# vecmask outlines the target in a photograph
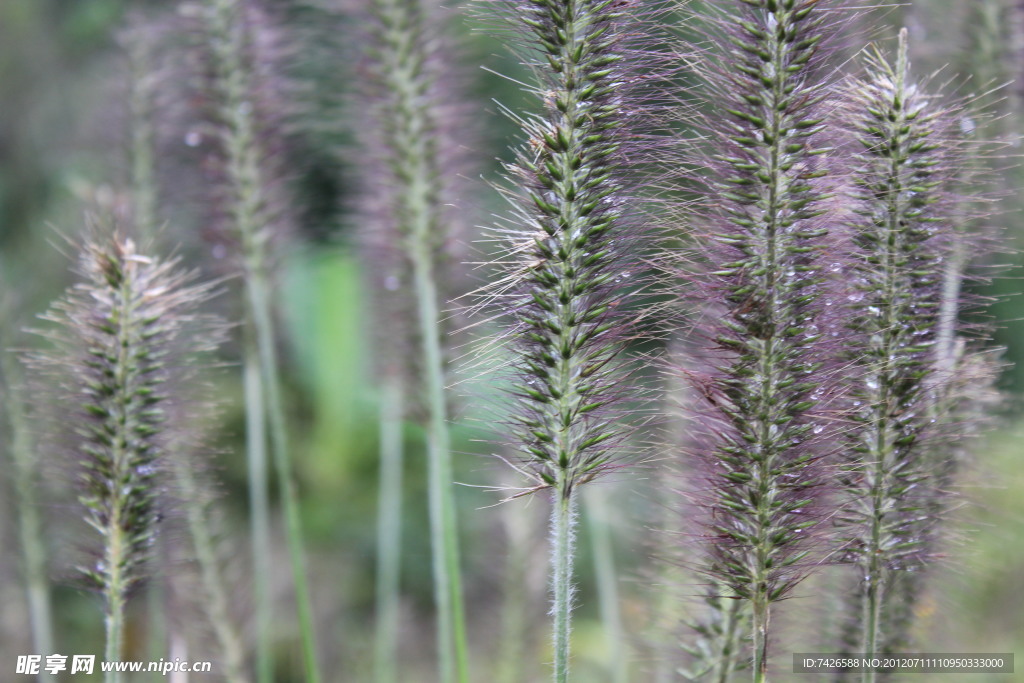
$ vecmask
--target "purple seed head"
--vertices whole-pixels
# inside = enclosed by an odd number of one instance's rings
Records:
[[[830,230],[839,208],[831,198],[832,139],[827,128],[829,84],[821,78],[825,44],[835,35],[834,4],[809,0],[741,0],[721,6],[722,16],[714,20],[715,52],[698,62],[709,106],[702,123],[710,147],[693,178],[704,199],[696,204],[696,273],[688,273],[691,300],[700,312],[691,341],[704,368],[687,373],[700,400],[695,412],[701,481],[693,495],[700,508],[708,555],[705,571],[733,597],[746,598],[763,605],[784,597],[814,565],[826,515],[823,461],[834,426],[836,324],[828,305],[832,298],[830,265],[844,259]]]
[[[353,177],[359,222],[358,238],[373,298],[373,311],[376,322],[377,357],[385,374],[404,377],[410,387],[423,375],[415,365],[421,361],[419,331],[416,321],[413,249],[423,246],[442,302],[454,299],[461,287],[459,262],[463,261],[461,250],[473,212],[467,198],[472,166],[467,152],[475,137],[463,94],[466,84],[458,63],[458,50],[445,25],[451,18],[448,13],[420,0],[369,0],[362,9],[361,23],[369,27],[357,71],[362,87],[352,115],[359,147],[351,152],[358,157],[358,177]],[[454,317],[445,313],[446,334],[456,327]]]

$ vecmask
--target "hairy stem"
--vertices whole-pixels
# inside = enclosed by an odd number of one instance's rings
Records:
[[[124,637],[124,610],[125,604],[124,591],[119,571],[113,570],[110,573],[110,581],[104,593],[106,607],[105,630],[106,635],[105,662],[117,662],[122,661]],[[120,542],[114,538],[109,538],[105,561],[110,562],[121,562],[123,557],[120,551]],[[106,683],[121,683],[123,678],[120,672],[112,668],[105,676]]]
[[[569,679],[570,655],[571,615],[574,589],[572,584],[573,576],[574,539],[576,520],[576,508],[575,491],[559,489],[554,495],[551,528],[552,576],[552,600],[554,659],[554,683],[566,683]]]
[[[403,423],[404,393],[403,384],[399,376],[384,379],[380,396],[380,476],[378,510],[377,551],[378,563],[376,593],[375,678],[376,683],[397,683],[397,669],[401,552],[403,469]]]
[[[755,596],[752,602],[753,620],[753,683],[768,683],[768,646],[770,619],[770,603],[766,596]]]

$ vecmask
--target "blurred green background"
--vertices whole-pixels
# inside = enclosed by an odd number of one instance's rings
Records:
[[[299,106],[324,108],[298,116],[288,135],[289,185],[296,202],[296,233],[278,272],[286,379],[321,644],[329,681],[371,681],[377,458],[376,400],[360,262],[352,252],[351,180],[359,177],[358,161],[344,152],[353,135],[339,121],[354,73],[348,69],[365,29],[354,18],[354,0],[275,0],[266,3],[296,37],[291,74],[303,87]],[[976,465],[959,483],[965,505],[955,512],[955,536],[922,604],[918,636],[931,652],[1024,652],[1024,428],[1017,405],[1024,385],[1024,301],[1019,297],[1024,223],[1021,208],[1020,136],[1024,130],[1024,6],[1017,0],[917,0],[903,6],[871,10],[860,21],[861,33],[848,35],[851,55],[870,37],[890,42],[900,25],[909,26],[916,72],[962,96],[974,96],[990,115],[979,119],[980,136],[1008,141],[988,164],[999,199],[988,221],[1004,231],[1007,248],[984,265],[1005,265],[1004,276],[976,291],[996,298],[997,344],[1006,348],[1007,367],[1001,385],[1009,398],[997,431],[976,448]],[[121,0],[2,0],[0,8],[0,319],[8,347],[35,343],[21,333],[71,281],[64,239],[82,229],[84,211],[116,207],[128,182],[128,73],[125,53],[117,38],[132,11],[171,12],[176,3]],[[489,456],[487,414],[474,409],[490,389],[465,382],[455,430],[459,515],[476,681],[541,681],[546,677],[544,502],[537,500],[494,506],[500,496],[482,487],[513,483],[515,476]],[[651,500],[652,472],[641,471],[600,485],[603,526],[614,544],[630,681],[647,681],[652,653],[646,643],[656,603],[649,590],[649,521],[659,513]],[[401,668],[403,681],[434,681],[431,587],[422,438],[412,422],[405,433],[408,456],[405,496]],[[464,81],[476,134],[474,173],[493,180],[517,133],[492,99],[516,109],[537,106],[513,83],[477,66],[522,79],[529,78],[498,42],[468,23],[454,28],[461,37]],[[247,624],[247,515],[240,381],[233,366],[216,375],[223,415],[210,435],[212,469],[220,481],[223,539],[233,557],[237,618]],[[166,172],[198,174],[167,191],[159,213],[168,223],[163,240],[216,276],[222,272],[189,188],[203,182],[197,164],[190,172],[187,129],[168,134]],[[0,523],[0,681],[14,680],[15,655],[31,652],[21,581],[11,491],[2,466]],[[63,550],[70,540],[55,532],[50,541],[59,651],[66,654],[101,651],[100,602],[70,585]],[[588,683],[611,681],[609,643],[600,619],[590,533],[584,524],[579,557],[579,609],[574,635],[576,680]],[[149,609],[157,605],[187,659],[206,658],[186,580],[159,603],[135,600],[129,646],[139,660],[145,657]],[[297,635],[285,624],[278,636],[281,683],[298,667]],[[480,223],[503,208],[496,192],[480,181],[473,199]],[[275,579],[279,614],[290,615],[287,564],[282,550]],[[523,653],[509,652],[510,602],[523,609]],[[222,313],[237,319],[238,306],[231,283],[216,305]],[[56,492],[46,514],[55,524],[69,510]],[[799,592],[789,619],[803,618],[810,588]],[[984,676],[956,675],[947,680],[984,682]],[[173,87],[158,106],[175,108]],[[778,649],[785,652],[812,648],[794,642]],[[228,347],[223,360],[237,361],[236,349]]]

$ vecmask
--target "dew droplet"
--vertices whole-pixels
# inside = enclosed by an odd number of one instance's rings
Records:
[[[198,147],[202,143],[203,135],[198,131],[193,130],[188,132],[185,136],[184,141],[187,146],[192,147]]]
[[[400,282],[399,278],[395,275],[390,275],[386,277],[384,285],[388,291],[397,291],[400,286]]]

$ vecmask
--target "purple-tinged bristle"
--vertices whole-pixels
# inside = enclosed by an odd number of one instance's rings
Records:
[[[843,259],[830,228],[839,207],[831,199],[832,140],[826,127],[831,89],[824,77],[825,46],[835,36],[838,23],[849,20],[831,11],[836,4],[814,0],[739,0],[718,5],[712,24],[712,49],[695,63],[704,82],[708,109],[701,122],[708,148],[692,179],[702,199],[695,203],[697,273],[687,273],[690,300],[699,308],[692,343],[705,368],[688,373],[701,400],[695,410],[694,426],[699,431],[702,490],[695,492],[708,560],[702,570],[727,590],[724,597],[752,602],[755,676],[766,676],[769,606],[786,596],[817,562],[826,510],[823,461],[834,424],[836,324],[829,313],[830,264]]]

